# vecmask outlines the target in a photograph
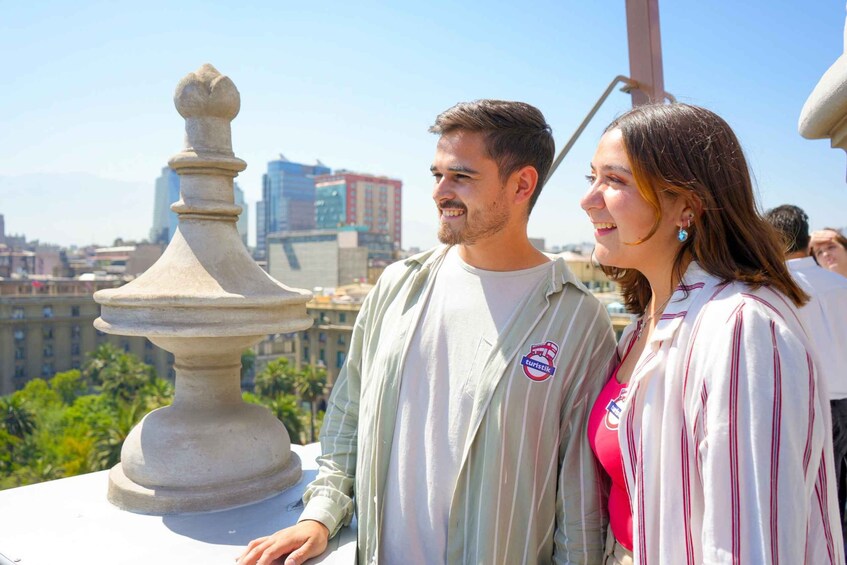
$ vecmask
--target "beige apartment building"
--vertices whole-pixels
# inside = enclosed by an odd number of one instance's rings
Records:
[[[123,285],[121,280],[89,280],[44,278],[0,280],[0,395],[7,395],[23,387],[27,381],[36,378],[50,379],[55,373],[82,367],[87,355],[103,343],[111,343],[154,367],[161,378],[173,379],[172,356],[154,345],[144,337],[108,335],[98,331],[93,327],[93,322],[99,315],[99,307],[92,298],[94,291]]]

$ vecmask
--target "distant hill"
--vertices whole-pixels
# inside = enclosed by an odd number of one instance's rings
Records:
[[[60,173],[56,174],[32,174],[13,176],[0,176],[0,214],[4,214],[6,234],[24,234],[28,241],[36,240],[63,245],[110,244],[117,238],[140,240],[146,238],[151,227],[154,193],[154,178],[147,183],[122,181],[102,178],[86,173]]]

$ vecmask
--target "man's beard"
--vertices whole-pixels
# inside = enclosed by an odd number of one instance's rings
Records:
[[[499,201],[489,205],[484,211],[471,213],[464,205],[457,201],[446,202],[441,206],[453,208],[462,208],[465,212],[463,225],[455,230],[451,228],[448,222],[440,222],[438,237],[440,242],[449,245],[472,245],[501,231],[508,223],[510,216],[509,208]]]

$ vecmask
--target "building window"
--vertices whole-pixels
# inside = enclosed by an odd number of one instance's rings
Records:
[[[319,361],[325,365],[325,349],[321,348],[319,351]]]
[[[340,335],[339,335],[336,343],[338,344],[336,345],[342,346],[346,345],[346,340],[344,335],[342,334]]]
[[[342,368],[345,360],[346,355],[344,351],[338,351],[336,354],[336,368]]]
[[[71,306],[71,316],[74,317],[79,317],[80,315],[80,307],[78,306]]]
[[[53,364],[50,362],[45,362],[42,366],[42,376],[46,378],[52,377],[54,375]]]
[[[148,364],[149,365],[153,365],[154,363],[153,357],[152,356],[148,354],[149,355],[145,355],[144,359],[144,363]]]
[[[148,339],[146,339],[145,342],[145,350],[150,351],[154,350],[153,349],[153,345],[152,342]]]
[[[52,340],[54,336],[53,335],[53,330],[52,326],[46,326],[44,327],[43,328],[43,339],[46,340]]]
[[[43,346],[43,357],[48,358],[53,356],[53,345],[49,343],[48,343]]]
[[[25,347],[21,345],[15,347],[15,359],[18,360],[22,360],[26,358],[26,354]]]
[[[122,340],[121,346],[125,353],[129,353],[130,351],[130,345],[128,341],[124,340]]]
[[[342,313],[344,312],[340,313],[339,314],[339,322],[342,323],[346,323],[346,313]]]
[[[319,332],[318,339],[319,343],[326,343],[327,341],[327,337],[325,332]]]
[[[77,324],[76,324],[72,326],[71,331],[71,337],[74,338],[79,338],[81,334],[81,327]]]
[[[71,345],[71,355],[75,356],[80,355],[81,351],[79,343],[73,342]]]
[[[79,360],[73,360],[71,364],[71,368],[73,369],[77,369],[77,370],[81,368],[81,364]]]
[[[52,318],[53,316],[53,310],[52,306],[44,306],[43,309],[43,317],[46,318]]]
[[[304,362],[308,362],[310,358],[309,353],[309,347],[303,347],[303,360]]]
[[[24,309],[21,307],[14,307],[12,311],[12,319],[24,319]]]
[[[22,328],[16,328],[13,333],[15,341],[22,341],[25,339],[26,333],[24,329]]]
[[[23,365],[18,365],[15,367],[15,371],[14,375],[15,379],[25,379],[26,377],[26,373],[25,366]]]

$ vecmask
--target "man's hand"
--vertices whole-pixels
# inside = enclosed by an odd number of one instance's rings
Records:
[[[270,565],[277,559],[284,555],[289,554],[283,565],[300,565],[310,558],[320,555],[327,548],[329,532],[326,526],[319,522],[311,520],[305,520],[293,526],[279,531],[270,536],[264,537],[251,541],[244,553],[238,560],[237,565]]]

